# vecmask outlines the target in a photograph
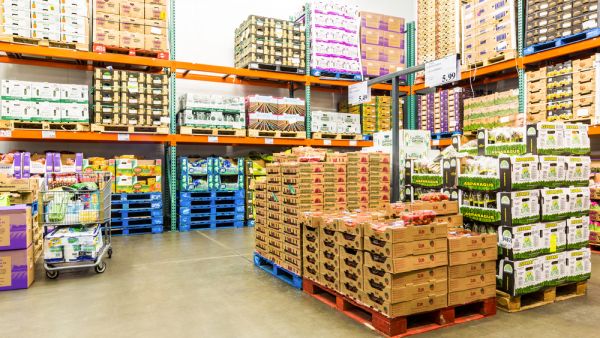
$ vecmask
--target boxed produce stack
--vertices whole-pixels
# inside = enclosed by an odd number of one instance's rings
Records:
[[[347,112],[353,114],[360,114],[361,118],[362,135],[373,135],[375,132],[391,130],[392,121],[391,110],[391,97],[387,96],[373,96],[370,102],[358,105],[348,106],[346,102],[340,102],[339,107],[340,112]],[[399,128],[402,129],[403,121],[403,100],[399,99]]]
[[[179,126],[207,128],[228,129],[245,129],[246,125],[245,108],[244,97],[239,96],[207,95],[186,93],[179,98],[179,116],[178,120]]]
[[[403,213],[403,221],[395,220],[382,222],[372,221],[364,225],[364,292],[360,294],[360,301],[391,318],[429,311],[446,307],[448,300],[448,253],[447,224],[442,222],[434,222],[435,213],[423,211]]]
[[[493,63],[507,60],[515,58],[517,46],[516,39],[516,4],[514,0],[503,0],[491,6],[486,2],[471,0],[462,4],[462,65],[468,68],[472,68],[481,67]]]
[[[137,193],[158,192],[162,192],[162,159],[150,160],[137,159],[131,155],[125,155],[114,158],[115,166],[115,193]]]
[[[124,71],[96,68],[94,74],[94,123],[100,125],[152,127],[166,127],[170,124],[168,94],[168,76],[164,74],[154,74],[132,71]],[[163,132],[165,128],[157,128],[157,132]]]
[[[212,157],[212,163],[211,175],[215,190],[222,191],[236,191],[244,189],[244,165],[245,161],[244,157],[234,158]]]
[[[283,202],[282,179],[282,166],[278,163],[267,164],[267,201],[266,210],[267,214],[266,219],[268,230],[268,251],[269,255],[268,259],[272,260],[277,265],[282,266],[284,261],[283,248]]]
[[[588,31],[598,28],[598,10],[597,3],[590,1],[575,1],[571,0],[565,1],[559,4],[551,4],[529,0],[527,2],[525,50],[523,54],[527,55],[537,52],[536,48],[530,46],[538,46],[540,51],[557,46],[559,42],[555,40]]]
[[[291,133],[298,132],[298,136],[304,136],[305,126],[305,117],[306,109],[304,100],[295,98],[279,98],[268,96],[253,95],[246,97],[246,107],[248,132],[249,136],[258,136],[260,131],[271,131]]]
[[[2,80],[0,83],[0,119],[5,120],[23,121],[76,122],[89,123],[88,100],[88,85],[63,84],[39,82],[33,82],[13,80]]]
[[[368,209],[369,207],[370,194],[369,177],[369,166],[370,162],[369,157],[369,153],[357,152],[347,153],[347,204],[348,210],[363,209]]]
[[[358,13],[358,6],[331,1],[316,0],[310,2],[311,46],[310,66],[312,75],[319,76],[340,76],[355,79],[362,79],[362,74],[360,44],[360,19]]]
[[[480,129],[488,129],[500,127],[514,127],[523,126],[525,122],[523,114],[518,113],[519,106],[518,99],[518,90],[514,89],[476,97],[464,97],[463,131],[476,131]]]
[[[238,68],[245,68],[288,72],[305,74],[305,29],[304,25],[290,21],[251,15],[235,30],[235,54],[234,65]]]
[[[214,186],[212,178],[210,174],[212,165],[212,158],[196,157],[190,156],[188,157],[180,157],[179,162],[179,182],[178,187],[180,192],[201,192],[213,190]]]
[[[527,86],[527,123],[533,123],[547,121],[573,121],[590,120],[592,126],[600,122],[597,112],[596,97],[597,92],[596,65],[599,59],[598,53],[591,56],[543,66],[538,69],[526,72]]]
[[[31,206],[22,205],[16,205],[14,206],[6,206],[0,207],[0,217],[3,230],[0,234],[0,262],[2,262],[2,277],[0,285],[0,291],[3,291],[28,288],[34,281],[35,260],[32,228],[33,226]]]
[[[77,50],[88,50],[89,33],[88,14],[88,1],[82,0],[61,1],[57,0],[19,0],[10,2],[4,2],[0,7],[0,19],[2,23],[0,27],[0,35],[7,36],[14,42],[30,42],[26,39],[43,40],[35,44],[55,47],[71,47],[70,44],[74,43]]]
[[[324,164],[324,194],[323,198],[324,208],[325,211],[346,210],[347,206],[347,186],[346,182],[347,178],[347,156],[342,153],[328,153]]]
[[[254,192],[253,203],[255,210],[255,251],[262,256],[268,259],[271,259],[269,252],[269,247],[268,240],[270,227],[268,226],[267,219],[267,205],[268,201],[267,197],[268,193],[266,180],[254,181]]]
[[[302,254],[303,258],[302,265],[303,266],[302,273],[302,277],[319,283],[320,275],[320,262],[319,257],[320,251],[320,221],[315,221],[317,217],[312,217],[321,214],[319,213],[310,213],[306,212],[301,214],[300,218],[299,218],[302,231]]]
[[[495,234],[477,233],[466,230],[457,229],[453,229],[449,231],[448,244],[449,257],[448,268],[448,306],[452,306],[466,304],[495,297],[496,293],[496,262],[498,253],[497,244],[497,237]]]
[[[390,203],[391,197],[391,163],[390,154],[384,153],[369,153],[369,176],[368,180],[369,184],[369,209],[381,210]]]
[[[159,57],[166,58],[167,44],[167,0],[130,1],[126,0],[96,0],[94,8],[94,51],[106,52],[106,47],[118,47],[133,50],[143,50],[160,52]]]
[[[250,225],[255,221],[256,212],[254,207],[255,189],[255,182],[264,181],[266,178],[266,164],[272,161],[272,155],[256,153],[250,153],[249,155],[245,160],[245,170],[244,174],[245,176],[246,204],[246,216],[247,224]]]
[[[418,8],[417,13],[417,37],[418,41],[417,50],[418,65],[445,57],[452,54],[460,54],[460,2],[456,0],[419,0],[417,4]]]
[[[348,134],[359,135],[361,134],[361,116],[358,114],[350,114],[337,112],[311,111],[311,131],[314,133]]]
[[[590,264],[587,248],[589,236],[589,185],[590,162],[588,154],[590,150],[587,126],[579,124],[539,123],[528,126],[526,140],[524,129],[482,131],[479,147],[481,156],[462,159],[458,176],[458,184],[461,191],[461,212],[471,227],[484,232],[497,232],[500,258],[498,265],[497,288],[510,297],[529,293],[570,282],[583,281],[589,278]]]
[[[318,258],[319,264],[319,282],[323,285],[331,289],[339,292],[341,291],[340,274],[340,247],[337,242],[338,236],[336,219],[332,217],[323,217],[322,221],[319,225],[319,254]]]
[[[449,90],[442,90],[435,93],[430,93],[423,96],[417,102],[417,117],[418,129],[427,130],[434,134],[438,134],[458,132],[462,131],[462,121],[463,97],[462,88],[456,88]]]
[[[361,24],[360,28],[361,44],[361,55],[363,76],[373,77],[373,78],[395,72],[399,68],[405,68],[405,39],[404,18],[396,17],[386,15],[366,12],[360,12]]]

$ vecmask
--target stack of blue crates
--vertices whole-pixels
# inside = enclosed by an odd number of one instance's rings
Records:
[[[187,231],[195,229],[212,229],[230,227],[243,227],[245,218],[244,162],[244,158],[238,158],[231,160],[219,157],[199,158],[193,158],[181,157],[180,162],[180,188],[178,201],[179,231]]]
[[[135,194],[122,193],[112,194],[111,209],[111,233],[114,235],[124,235],[153,233],[162,233],[164,221],[163,216],[163,204],[161,191],[151,193],[133,193]]]

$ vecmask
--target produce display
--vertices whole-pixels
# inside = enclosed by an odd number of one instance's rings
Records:
[[[455,88],[448,90],[442,90],[435,93],[426,94],[417,100],[417,128],[421,130],[427,130],[435,134],[459,132],[462,131],[463,97],[463,93],[462,88]]]
[[[373,77],[382,76],[397,71],[398,68],[405,68],[405,33],[404,24],[405,20],[403,18],[368,12],[360,12],[361,26],[360,25],[361,50],[362,72],[364,76]]]
[[[130,1],[124,0],[96,0],[94,4],[94,12],[93,39],[95,51],[105,52],[107,47],[116,47],[133,50],[144,50],[168,54],[168,41],[167,0],[150,0],[140,1],[134,0]]]
[[[598,123],[598,118],[596,100],[597,87],[596,72],[596,65],[599,56],[595,54],[591,56],[580,58],[574,58],[565,62],[553,63],[526,72],[527,88],[527,123],[562,121],[574,121],[589,120],[593,125]]]
[[[463,131],[476,131],[480,129],[489,129],[501,127],[514,127],[523,126],[525,122],[525,115],[518,113],[518,90],[512,90],[495,92],[492,94],[474,97],[467,95],[464,96]]]
[[[304,100],[296,98],[279,98],[268,96],[253,95],[247,96],[245,100],[246,104],[247,124],[249,130],[272,131],[300,132],[305,130],[305,119],[306,109]]]
[[[87,85],[63,84],[40,82],[35,82],[12,80],[0,80],[0,120],[25,121],[32,121],[63,122],[67,123],[72,122],[76,122],[89,123],[89,94]]]
[[[460,37],[460,3],[456,0],[417,0],[417,64],[422,64],[439,59],[452,54],[461,54]]]
[[[315,111],[311,111],[311,131],[313,132],[333,133],[344,134],[361,134],[361,116],[357,114],[350,114],[337,112]]]
[[[391,112],[392,108],[391,101],[391,97],[387,96],[372,96],[370,102],[358,105],[348,106],[347,102],[340,102],[339,107],[339,112],[354,114],[360,114],[361,119],[362,135],[372,135],[377,132],[386,131],[391,130],[392,122]],[[399,128],[402,129],[403,115],[403,100],[400,99],[398,108],[399,112]]]
[[[179,97],[179,107],[178,122],[179,126],[225,129],[245,129],[246,125],[245,106],[244,97],[238,96],[207,95],[191,93],[187,93]]]
[[[304,73],[305,63],[305,26],[300,24],[285,20],[250,15],[235,31],[235,67],[244,68],[286,71],[297,73]]]

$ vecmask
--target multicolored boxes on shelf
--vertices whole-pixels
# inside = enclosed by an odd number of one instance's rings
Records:
[[[399,68],[405,68],[405,31],[403,18],[368,12],[360,12],[361,25],[360,27],[361,49],[361,59],[363,76],[372,77],[376,77],[395,72]]]
[[[442,90],[435,93],[424,94],[417,102],[417,128],[423,130],[428,130],[432,133],[440,134],[441,133],[450,133],[462,131],[463,92],[461,87],[447,90]]]
[[[179,184],[180,191],[234,191],[244,189],[244,158],[203,157],[180,157],[179,162],[180,171]]]
[[[466,93],[464,100],[464,109],[463,130],[473,132],[482,129],[488,129],[498,127],[515,127],[524,125],[524,114],[518,114],[518,89],[498,92],[492,94],[475,97],[470,97]]]
[[[245,102],[244,97],[239,96],[217,95],[207,95],[190,93],[186,93],[179,98],[179,107],[178,122],[179,126],[183,126],[224,129],[245,129],[246,125],[245,106]]]
[[[418,0],[417,5],[417,64],[422,64],[439,59],[452,54],[460,54],[460,2],[457,0]]]

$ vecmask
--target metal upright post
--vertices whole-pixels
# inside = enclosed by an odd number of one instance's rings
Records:
[[[311,60],[310,49],[310,40],[311,36],[310,21],[310,10],[309,3],[307,2],[304,9],[305,31],[305,74],[310,77],[310,64]],[[311,138],[311,120],[312,122],[311,113],[311,87],[310,82],[307,81],[305,84],[305,122],[306,138],[309,139]]]
[[[523,4],[523,0],[517,0],[517,50],[519,59],[523,56],[524,44],[524,26]],[[526,110],[525,103],[526,99],[525,76],[525,72],[521,65],[517,65],[518,67],[518,71],[519,109],[519,114],[526,114]]]
[[[409,92],[406,98],[406,109],[407,115],[405,119],[406,121],[405,129],[417,129],[416,112],[416,97],[414,93],[412,93],[412,87],[414,84],[415,76],[414,72],[407,75],[407,83],[409,87],[411,92]],[[407,67],[414,67],[416,64],[415,49],[416,51],[415,42],[415,22],[410,22],[406,24],[407,38],[407,53],[406,57],[407,63]]]
[[[169,166],[168,175],[168,179],[170,203],[170,217],[171,231],[177,231],[177,171],[176,153],[177,154],[176,144],[172,143],[169,143],[168,148],[168,162]],[[176,105],[176,69],[170,69],[169,94],[170,132],[172,134],[176,134],[177,130]],[[175,60],[176,43],[175,36],[175,0],[170,0],[169,29],[169,56],[170,60]]]
[[[391,187],[391,201],[395,202],[399,201],[400,195],[399,186],[400,182],[399,153],[400,148],[399,141],[399,92],[398,87],[400,78],[397,76],[392,79],[392,89],[391,93],[392,105],[392,164]]]

